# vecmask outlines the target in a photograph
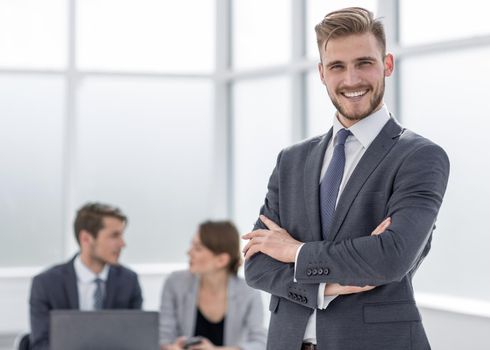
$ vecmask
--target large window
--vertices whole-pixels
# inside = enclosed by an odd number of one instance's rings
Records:
[[[402,74],[405,78],[401,87],[404,92],[402,110],[404,123],[414,130],[432,139],[445,149],[451,161],[451,174],[446,197],[437,225],[432,252],[418,277],[419,286],[444,294],[468,295],[490,300],[488,292],[490,284],[482,280],[477,288],[468,289],[467,286],[479,278],[485,266],[490,266],[490,259],[487,253],[488,245],[482,243],[488,240],[488,231],[485,224],[474,218],[484,218],[487,214],[487,200],[490,196],[490,185],[487,174],[490,167],[490,158],[486,155],[487,141],[479,131],[489,124],[485,89],[478,88],[486,85],[486,77],[490,77],[490,68],[487,63],[490,58],[490,48],[481,48],[447,53],[442,53],[410,59],[404,62]],[[457,284],[453,282],[454,271],[447,271],[442,267],[455,261],[460,274]],[[454,69],[465,65],[465,74],[447,74]],[[460,88],[446,89],[441,86],[451,86]],[[463,86],[471,86],[471,89],[462,89]],[[473,62],[468,67],[465,62]]]
[[[487,82],[490,77],[490,52],[489,39],[490,27],[486,15],[488,7],[482,1],[468,1],[463,4],[438,1],[425,2],[404,0],[400,2],[401,48],[398,60],[398,70],[400,74],[400,117],[405,126],[433,140],[445,149],[451,162],[451,173],[445,198],[433,237],[432,251],[416,276],[415,283],[418,291],[490,301],[490,281],[484,277],[490,264],[490,255],[486,252],[490,241],[486,227],[487,202],[490,195],[490,186],[486,175],[490,168],[490,159],[486,154],[485,130],[490,126],[487,103]]]
[[[270,0],[266,1],[258,0],[232,0],[233,16],[233,64],[235,68],[240,69],[283,64],[289,61],[291,41],[290,40],[290,31],[291,7],[282,0]]]
[[[64,119],[63,120],[64,80],[57,76],[43,76],[31,75],[21,76],[2,74],[0,78],[0,216],[0,267],[34,265],[58,260],[62,257],[63,241],[63,187],[62,164]]]
[[[400,38],[403,45],[430,44],[435,42],[469,38],[472,37],[481,37],[490,34],[490,21],[488,21],[488,5],[485,1],[477,0],[466,0],[463,2],[454,2],[450,4],[446,1],[442,0],[433,0],[429,1],[419,0],[400,0]]]
[[[234,182],[233,201],[234,216],[241,231],[248,232],[252,227],[259,214],[259,209],[263,204],[267,188],[268,179],[274,167],[279,151],[291,143],[291,127],[290,106],[287,102],[289,93],[289,83],[286,77],[270,77],[263,79],[258,79],[240,82],[235,85],[233,98],[234,114],[233,142]]]
[[[212,177],[212,94],[210,82],[201,80],[130,78],[97,78],[86,79],[80,91],[77,153],[77,184],[76,203],[81,204],[95,198],[120,205],[129,216],[129,223],[126,237],[127,245],[125,257],[130,262],[162,262],[183,261],[190,238],[195,231],[196,223],[208,217],[212,199],[210,184]],[[171,241],[172,249],[167,249]]]
[[[0,5],[0,67],[6,67],[23,69],[30,68],[62,69],[66,67],[68,54],[67,53],[67,0],[1,0]]]
[[[77,249],[72,230],[72,223],[76,209],[87,201],[101,201],[120,206],[129,217],[126,241],[128,245],[122,260],[127,263],[182,262],[188,245],[198,223],[214,214],[213,180],[216,176],[214,164],[219,161],[214,155],[216,124],[213,114],[213,73],[215,62],[215,0],[162,1],[158,0],[42,0],[7,0],[0,3],[0,168],[0,267],[43,266],[57,263],[69,256]]]
[[[159,0],[81,0],[77,2],[78,26],[78,53],[77,60],[81,69],[110,70],[131,70],[157,72],[211,72],[214,67],[214,37],[215,9],[213,0],[181,0],[177,1]]]

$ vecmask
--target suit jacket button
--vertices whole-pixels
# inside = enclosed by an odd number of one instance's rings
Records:
[[[309,267],[306,272],[307,276],[311,276],[312,272],[312,271]]]
[[[291,299],[293,297],[293,293],[292,292],[288,292],[288,295]]]
[[[305,303],[306,304],[308,300],[307,297],[304,297],[303,299],[303,303]]]
[[[328,275],[329,273],[329,269],[328,268],[324,268],[323,271],[323,273],[324,275]]]
[[[322,268],[318,268],[318,274],[321,275],[323,274],[324,270]]]
[[[318,273],[318,270],[315,268],[312,269],[312,274],[315,275],[319,274]]]

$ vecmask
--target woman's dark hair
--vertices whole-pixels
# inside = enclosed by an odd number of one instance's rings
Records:
[[[199,230],[198,230],[200,239],[203,245],[215,254],[227,253],[230,257],[230,260],[227,269],[230,274],[236,275],[241,264],[241,259],[239,237],[238,231],[233,223],[229,221],[205,221],[199,225]]]

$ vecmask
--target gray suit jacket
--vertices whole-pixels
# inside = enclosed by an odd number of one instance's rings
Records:
[[[228,285],[228,302],[224,328],[224,346],[238,346],[243,350],[265,350],[266,332],[263,326],[263,308],[260,293],[250,288],[243,279],[236,277],[230,277]],[[197,306],[196,306],[199,284],[199,279],[187,270],[173,272],[165,282],[162,294],[160,316],[160,344],[166,344],[173,343],[179,335],[189,337],[194,335]]]
[[[412,277],[418,266],[429,250],[432,233],[448,180],[449,162],[445,152],[431,141],[401,127],[391,118],[366,151],[350,178],[339,199],[327,240],[322,240],[320,224],[319,179],[324,155],[332,130],[326,135],[308,140],[281,151],[269,182],[268,192],[261,212],[284,228],[295,238],[307,243],[301,248],[294,276],[294,264],[285,264],[259,253],[246,262],[245,271],[247,281],[252,287],[264,290],[272,294],[270,305],[271,316],[268,349],[287,350],[299,350],[307,321],[317,304],[318,285],[323,282],[362,286],[373,285],[378,286],[370,292],[339,296],[332,301],[326,310],[317,310],[317,341],[320,350],[388,349],[393,350],[430,349],[413,296]],[[375,227],[388,216],[392,218],[392,223],[386,232],[378,236],[369,236]],[[266,228],[259,219],[254,228]]]
[[[77,279],[73,263],[74,258],[66,263],[55,266],[40,274],[34,277],[32,282],[30,298],[30,313],[31,333],[30,337],[31,349],[36,350],[47,350],[49,347],[49,315],[51,310],[64,309],[79,309],[79,305]],[[140,287],[136,273],[122,266],[111,266],[109,272],[106,285],[106,295],[103,304],[103,309],[141,309],[142,303],[142,297]]]

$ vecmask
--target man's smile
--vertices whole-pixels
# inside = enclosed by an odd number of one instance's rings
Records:
[[[365,90],[360,90],[345,92],[341,92],[341,95],[345,97],[350,99],[351,98],[356,98],[364,96],[368,91],[367,89],[363,89]]]

